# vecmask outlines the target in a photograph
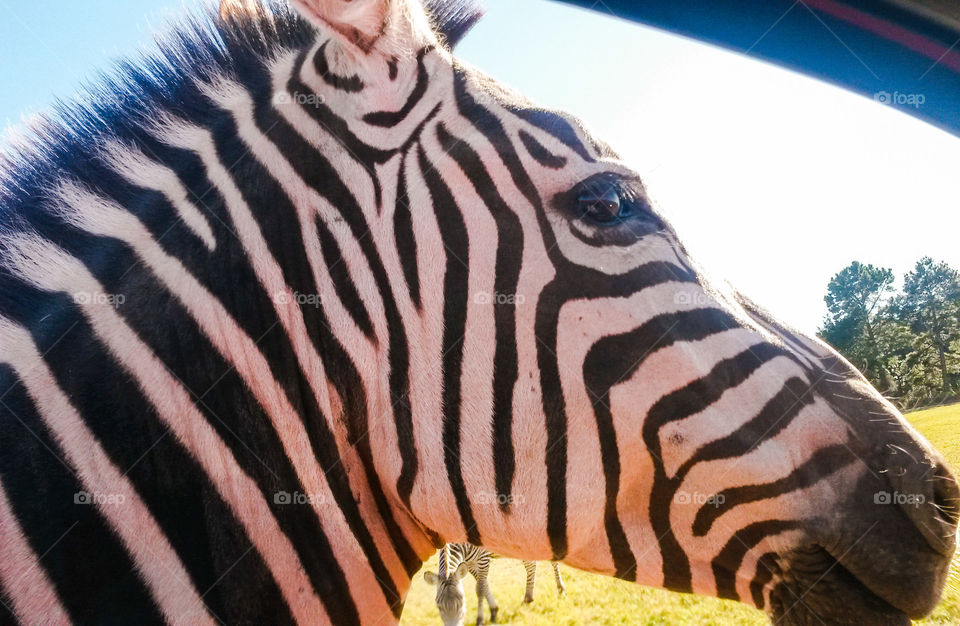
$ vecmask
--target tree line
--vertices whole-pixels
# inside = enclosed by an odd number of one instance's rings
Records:
[[[818,334],[854,364],[880,391],[903,409],[907,409],[960,400],[960,273],[947,264],[925,256],[906,274],[899,289],[895,288],[895,277],[892,270],[855,261],[831,278],[825,298],[828,312]]]

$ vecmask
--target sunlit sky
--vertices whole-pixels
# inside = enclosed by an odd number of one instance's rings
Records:
[[[652,195],[699,262],[712,273],[725,278],[782,319],[812,333],[824,315],[823,294],[831,276],[855,259],[893,268],[900,276],[925,254],[960,267],[960,139],[865,98],[776,67],[660,31],[543,0],[486,0],[488,15],[459,47],[460,56],[541,103],[577,114],[598,137],[613,145],[644,177]],[[56,96],[70,96],[80,83],[108,65],[109,59],[128,54],[184,7],[202,3],[198,0],[101,0],[97,2],[0,0],[0,126],[17,125],[22,115],[44,110]],[[765,36],[777,37],[776,27]]]

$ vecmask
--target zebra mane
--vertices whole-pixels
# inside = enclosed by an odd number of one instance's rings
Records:
[[[162,112],[188,119],[210,107],[196,84],[211,77],[235,77],[277,55],[309,45],[314,36],[313,27],[296,13],[285,0],[260,0],[244,4],[246,9],[221,16],[211,7],[187,13],[169,32],[157,37],[155,49],[118,62],[110,72],[100,73],[97,79],[85,85],[73,99],[55,101],[51,112],[24,121],[24,127],[12,127],[12,133],[0,143],[0,233],[16,223],[16,213],[43,196],[55,181],[69,174],[85,180],[98,146],[108,139],[138,143],[155,114]],[[425,0],[425,5],[441,38],[452,48],[483,15],[479,0]]]

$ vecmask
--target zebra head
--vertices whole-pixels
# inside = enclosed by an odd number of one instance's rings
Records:
[[[297,0],[293,3],[229,0],[213,20],[196,21],[161,44],[156,57],[125,68],[60,120],[44,122],[32,146],[4,155],[0,181],[0,530],[0,598],[22,622],[375,623],[399,619],[412,576],[441,543],[465,541],[522,560],[551,560],[647,585],[741,600],[765,609],[780,623],[904,624],[936,605],[955,546],[959,491],[943,460],[853,368],[827,346],[780,325],[724,284],[710,281],[692,260],[635,172],[569,115],[540,108],[452,57],[451,48],[478,15],[471,1],[442,0]],[[436,580],[454,617],[464,617],[459,571]]]
[[[420,526],[448,541],[465,540],[514,557],[556,560],[650,585],[741,600],[766,609],[782,623],[830,622],[901,623],[930,611],[938,600],[955,544],[959,492],[942,458],[862,376],[825,344],[784,327],[726,285],[706,279],[634,170],[568,114],[542,109],[452,57],[446,46],[463,31],[463,3],[433,2],[430,20],[416,1],[338,2],[295,2],[325,35],[288,70],[321,93],[352,159],[378,161],[367,169],[343,166],[360,213],[384,226],[370,232],[381,269],[372,270],[361,241],[338,247],[355,287],[340,290],[344,331],[375,340],[367,374],[385,393],[377,401],[391,417],[374,452],[392,497]],[[436,582],[441,593],[460,590],[457,576]]]
[[[448,574],[442,566],[437,573],[430,571],[424,572],[424,578],[427,583],[436,586],[436,593],[435,600],[444,626],[463,626],[466,612],[465,592],[462,581],[468,571],[468,565],[464,562],[460,562],[452,573]]]

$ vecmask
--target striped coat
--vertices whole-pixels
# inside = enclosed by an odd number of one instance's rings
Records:
[[[224,5],[221,16],[198,16],[162,42],[159,55],[125,66],[85,101],[38,125],[31,141],[7,151],[0,178],[0,595],[2,620],[26,623],[396,623],[412,576],[443,542],[468,541],[509,557],[556,561],[653,586],[738,599],[766,610],[781,623],[903,623],[936,605],[955,545],[958,488],[940,456],[830,348],[781,326],[737,293],[703,277],[634,171],[569,115],[542,109],[453,58],[451,49],[478,15],[470,2],[399,0],[296,0],[287,5],[243,0]]]

